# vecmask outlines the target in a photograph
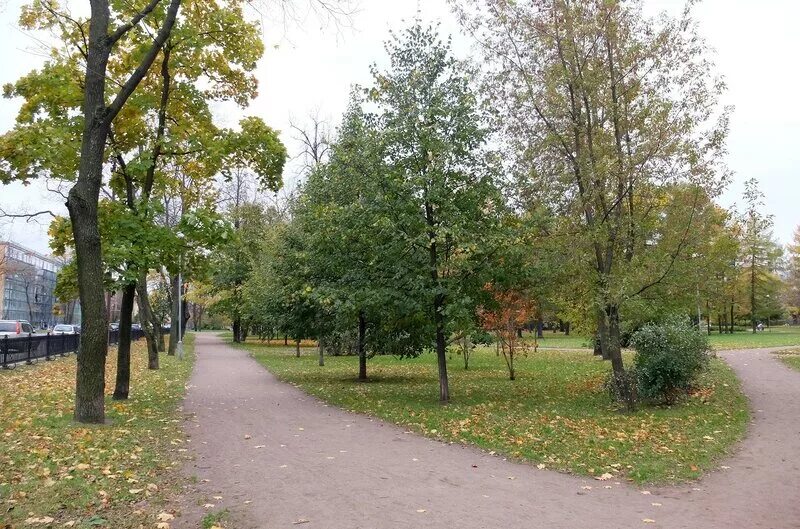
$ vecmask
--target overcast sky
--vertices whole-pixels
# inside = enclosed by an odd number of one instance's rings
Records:
[[[794,227],[800,223],[800,145],[800,106],[795,103],[800,83],[800,71],[796,68],[800,37],[795,25],[800,18],[800,3],[790,0],[705,0],[697,10],[702,32],[717,52],[716,63],[730,86],[724,103],[736,105],[730,130],[728,164],[736,176],[722,200],[726,207],[739,200],[745,179],[757,177],[766,196],[766,210],[775,215],[775,234],[781,242],[789,242]],[[458,28],[443,0],[363,0],[349,28],[324,27],[311,16],[301,28],[285,28],[266,19],[264,38],[267,52],[259,65],[260,96],[245,113],[262,117],[280,132],[292,156],[300,149],[289,128],[290,118],[300,122],[313,111],[335,124],[344,110],[352,83],[369,83],[369,64],[384,59],[382,44],[391,29],[399,29],[420,10],[423,20],[440,21],[443,32],[455,34],[455,51],[463,57],[470,52],[468,39],[457,36]],[[0,0],[0,47],[3,51],[0,73],[0,84],[10,83],[43,61],[34,50],[38,44],[17,27],[20,0]],[[20,185],[0,186],[0,207],[10,211],[31,211],[50,208],[63,213],[63,199],[37,184],[24,188]],[[11,239],[39,251],[47,251],[46,217],[41,225],[20,220],[0,224],[0,237]],[[0,133],[12,127],[19,101],[0,100]],[[677,12],[683,4],[683,0],[645,0],[646,9],[653,13],[662,10]],[[232,127],[240,117],[234,112],[218,109],[220,124]],[[294,181],[298,165],[290,163],[284,180]]]

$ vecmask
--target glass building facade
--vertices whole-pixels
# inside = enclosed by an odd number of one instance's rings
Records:
[[[57,273],[63,265],[59,260],[36,253],[14,243],[0,242],[0,291],[3,295],[0,299],[0,319],[9,320],[27,320],[36,328],[47,329],[58,323],[78,323],[64,320],[75,319],[76,311],[71,307],[67,311],[65,306],[56,300],[54,294]]]

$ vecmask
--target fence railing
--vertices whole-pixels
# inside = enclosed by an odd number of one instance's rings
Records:
[[[77,353],[80,346],[80,334],[52,334],[33,334],[11,337],[7,336],[0,338],[0,367],[7,369],[19,363],[25,363],[30,364],[39,359],[50,360],[57,356],[65,356],[71,353]],[[119,330],[110,330],[109,335],[109,344],[117,344],[119,340]],[[132,329],[130,338],[135,341],[145,336],[142,330]]]

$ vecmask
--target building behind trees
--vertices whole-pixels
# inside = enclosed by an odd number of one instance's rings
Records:
[[[0,242],[0,319],[15,320],[27,320],[36,328],[48,329],[59,323],[76,324],[80,322],[80,311],[78,302],[59,303],[54,294],[58,272],[64,265],[63,261],[39,253],[12,242]]]

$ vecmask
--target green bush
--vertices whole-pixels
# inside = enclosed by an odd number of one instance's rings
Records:
[[[697,376],[707,367],[711,351],[708,343],[707,336],[691,325],[688,320],[681,318],[672,318],[663,323],[645,325],[633,335],[631,342],[636,351],[634,366],[639,396],[645,399],[671,404],[690,389]]]

